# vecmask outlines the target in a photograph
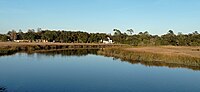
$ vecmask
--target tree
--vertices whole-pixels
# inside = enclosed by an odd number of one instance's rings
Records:
[[[37,32],[41,32],[43,30],[41,28],[37,28]]]
[[[120,30],[116,29],[114,29],[112,30],[116,33],[114,35],[103,33],[90,33],[79,31],[67,31],[61,30],[63,31],[57,30],[42,30],[39,28],[38,28],[36,33],[34,29],[30,29],[23,33],[21,29],[20,29],[18,33],[14,30],[8,32],[7,35],[0,34],[0,41],[8,41],[8,39],[13,41],[14,40],[27,40],[36,41],[36,39],[40,39],[47,40],[50,42],[54,41],[56,42],[60,42],[65,43],[63,42],[70,43],[98,43],[102,40],[106,40],[107,37],[109,37],[116,43],[123,44],[127,44],[137,46],[145,46],[160,45],[164,45],[183,46],[200,46],[200,34],[196,31],[192,33],[188,34],[183,34],[179,32],[178,35],[174,34],[173,30],[169,30],[166,34],[160,36],[156,35],[152,35],[147,31],[143,32],[139,32],[139,34],[135,34],[134,36],[132,33],[134,32],[133,29],[129,29],[125,31],[129,32],[131,35],[127,35],[124,31],[123,34]]]
[[[89,34],[85,32],[77,32],[78,42],[81,43],[87,43]]]
[[[187,45],[188,41],[187,36],[183,34],[180,32],[179,32],[177,36],[177,41],[176,41],[178,46],[187,46],[188,44]]]
[[[19,31],[17,34],[17,39],[20,40],[24,39],[23,36],[24,38],[24,34],[20,28]]]
[[[162,41],[161,42],[162,45],[174,45],[174,46],[178,45],[177,41],[177,37],[176,36],[172,30],[169,30],[167,34],[161,36]]]
[[[132,29],[128,29],[127,31],[131,36],[134,32],[134,30]]]
[[[174,33],[171,29],[170,31],[169,29],[168,34],[174,35]]]
[[[122,35],[121,31],[117,29],[113,29],[113,30],[115,33],[113,34],[118,35]]]
[[[36,40],[36,34],[34,29],[29,29],[27,33],[24,34],[24,39],[33,41]]]
[[[9,35],[11,41],[13,41],[17,39],[17,34],[15,30],[11,30],[13,31],[9,31],[7,34]]]
[[[196,31],[194,32],[193,33],[188,35],[189,40],[190,38],[190,43],[188,43],[192,46],[200,46],[200,34]]]
[[[43,41],[44,40],[48,40],[50,42],[55,41],[55,40],[58,36],[56,31],[52,31],[46,30],[44,34],[42,36]]]
[[[0,42],[4,42],[8,41],[8,36],[0,34]]]
[[[139,42],[139,44],[137,45],[146,46],[150,44],[151,35],[148,33],[148,31],[143,32],[145,33],[141,32],[139,34],[139,38],[138,36]]]
[[[199,34],[198,31],[193,32],[194,35],[198,35]]]

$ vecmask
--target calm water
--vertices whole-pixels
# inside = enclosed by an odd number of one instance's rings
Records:
[[[0,85],[6,88],[8,92],[148,92],[199,92],[200,88],[200,72],[191,70],[192,69],[180,68],[154,67],[150,67],[139,64],[131,64],[127,62],[122,62],[119,60],[114,60],[111,58],[95,55],[95,51],[61,51],[63,52],[41,53],[36,53],[32,54],[20,53],[10,56],[4,56],[0,57]]]

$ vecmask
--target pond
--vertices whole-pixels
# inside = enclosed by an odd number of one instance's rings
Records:
[[[99,55],[97,55],[96,50],[68,50],[64,51],[54,51],[46,53],[44,52],[28,54],[29,53],[17,53],[13,55],[0,57],[0,88],[0,92],[4,90],[8,92],[148,92],[198,92],[200,89],[200,74],[199,70],[194,70],[186,68],[173,68],[154,66],[149,66],[138,63],[133,64],[128,62],[123,62],[119,59],[115,59],[111,57],[106,57]]]

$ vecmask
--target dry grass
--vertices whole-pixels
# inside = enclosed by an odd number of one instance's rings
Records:
[[[100,51],[98,51],[98,55],[99,54],[111,57],[120,58],[121,60],[125,60],[130,62],[133,63],[138,62],[142,64],[153,65],[165,66],[165,65],[169,67],[170,66],[177,66],[186,67],[194,69],[200,69],[200,58],[199,53],[200,55],[199,47],[182,47],[164,46],[160,46],[158,47],[138,47],[132,48],[134,47],[120,48],[106,48]]]
[[[97,45],[106,46],[104,45],[108,46],[106,45],[114,46],[112,45],[116,46],[120,46],[123,44],[109,44],[95,43],[23,43],[9,42],[0,42],[0,46],[2,47],[7,46],[18,46],[31,45]]]
[[[189,47],[183,46],[179,47],[175,46],[161,46],[157,47],[147,47],[131,48],[125,48],[125,50],[129,51],[140,52],[144,52],[156,54],[169,55],[169,56],[174,55],[187,56],[191,57],[195,57],[200,58],[200,46],[196,47]]]
[[[95,49],[99,48],[112,47],[118,46],[122,46],[124,45],[116,44],[106,44],[90,43],[23,43],[7,42],[0,42],[0,55],[4,55],[11,54],[22,51],[29,52],[37,51],[41,50],[46,51],[52,50],[67,49],[77,49],[82,48],[86,49],[97,48]]]

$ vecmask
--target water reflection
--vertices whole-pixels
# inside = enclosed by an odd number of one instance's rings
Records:
[[[65,56],[85,56],[89,54],[98,55],[98,53],[97,53],[99,49],[69,49],[67,50],[60,50],[44,51],[32,52],[28,52],[27,55],[31,57],[35,54],[37,54],[38,57],[40,57],[40,55],[50,56],[54,56],[53,57],[58,55]],[[184,64],[174,63],[170,63],[155,61],[147,61],[129,60],[121,58],[122,63],[123,62],[127,62],[131,64],[140,64],[150,67],[154,66],[159,67],[177,68],[185,68],[194,70],[199,71],[200,69],[200,67],[198,66],[191,66]],[[114,56],[113,60],[117,60],[119,58],[115,57]],[[107,56],[105,57],[109,57],[111,56]],[[18,53],[19,55],[21,54],[19,53]]]
[[[0,92],[7,92],[7,91],[6,87],[0,86]]]
[[[38,51],[24,52],[18,52],[21,53],[27,53],[28,55],[32,55],[36,53],[38,54],[42,54],[48,56],[62,55],[63,56],[84,56],[90,54],[92,54],[97,55],[97,51],[100,49],[69,49],[61,50],[63,49],[59,50],[44,50]],[[16,54],[15,52],[13,53],[2,54],[2,56],[0,53],[0,57],[5,56],[10,56]]]
[[[164,64],[157,62],[132,61],[130,60],[112,60],[112,57],[108,58],[103,56],[97,55],[97,50],[89,50],[78,49],[72,50],[52,51],[48,52],[28,53],[30,54],[22,53],[18,53],[12,56],[4,57],[0,57],[0,87],[0,92],[63,92],[124,92],[169,92],[198,92],[200,83],[199,72],[195,72],[187,69],[173,69],[157,67],[144,67],[147,66],[161,66],[174,67],[169,64]],[[179,65],[172,64],[176,67],[180,68]],[[94,53],[96,55],[90,55]],[[128,61],[130,63],[124,63]],[[186,68],[188,67],[180,66]]]
[[[191,69],[197,71],[199,71],[200,69],[200,67],[198,66],[191,66],[182,64],[170,63],[163,62],[159,61],[142,61],[134,60],[120,59],[122,62],[127,62],[131,64],[140,64],[144,65],[148,67],[154,67],[152,66],[161,67],[176,68],[184,68]],[[116,60],[120,58],[118,58],[113,58],[113,60]]]
[[[67,50],[64,50],[50,51],[37,52],[37,54],[42,54],[48,56],[54,56],[58,55],[65,56],[85,56],[89,54],[92,54],[97,55],[97,53],[98,49],[71,49]]]
[[[37,54],[40,54],[48,56],[54,56],[58,55],[65,56],[85,56],[89,54],[97,55],[97,53],[99,49],[71,49],[69,50],[65,50],[53,51],[37,52]],[[132,61],[134,60],[121,59],[122,62],[129,62],[131,64],[141,64],[149,67],[153,66],[160,67],[177,68],[186,68],[194,70],[200,70],[200,67],[198,66],[191,66],[182,64],[170,63],[155,61],[138,61],[136,60]],[[113,60],[119,59],[117,58],[113,58]],[[28,54],[32,55],[31,53]]]

